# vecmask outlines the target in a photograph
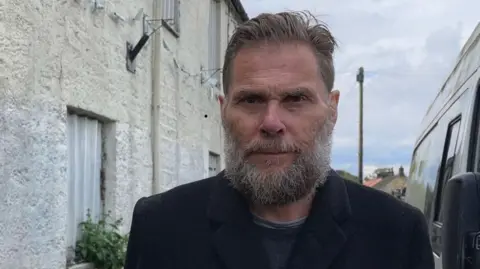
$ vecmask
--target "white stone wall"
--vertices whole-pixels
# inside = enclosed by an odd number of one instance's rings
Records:
[[[33,268],[38,269],[65,268],[66,254],[67,179],[67,166],[68,162],[66,128],[67,107],[75,107],[106,118],[114,122],[109,127],[108,139],[110,144],[108,155],[111,159],[108,174],[107,208],[112,210],[115,217],[125,217],[128,226],[133,203],[141,196],[151,194],[152,165],[150,133],[151,105],[151,49],[144,49],[139,56],[138,72],[134,75],[125,71],[125,41],[137,41],[141,34],[141,25],[115,24],[104,11],[115,11],[121,14],[134,15],[139,8],[151,9],[151,1],[121,1],[108,2],[105,10],[93,14],[86,2],[80,4],[74,1],[48,1],[10,0],[0,5],[0,161],[0,268]]]
[[[142,23],[115,23],[108,15],[113,11],[127,18],[135,15],[142,7],[148,16],[152,15],[153,0],[122,1],[106,0],[105,9],[92,13],[88,1],[7,0],[0,4],[0,268],[31,269],[53,269],[66,268],[67,167],[68,163],[66,125],[67,107],[80,109],[109,121],[106,131],[108,164],[106,168],[106,210],[112,210],[114,217],[125,219],[124,232],[128,229],[134,203],[141,197],[169,189],[177,185],[203,178],[208,174],[208,151],[223,154],[223,148],[218,103],[214,95],[200,84],[200,68],[206,64],[207,46],[208,6],[203,0],[180,0],[181,23],[179,36],[175,37],[167,29],[161,29],[161,73],[152,75],[152,39],[148,42],[138,57],[136,74],[127,73],[125,66],[125,41],[137,43],[142,33]],[[152,81],[155,76],[161,77],[160,101],[153,113],[158,113],[159,141],[156,149],[161,157],[155,161],[159,177],[153,186],[152,129]],[[233,19],[228,8],[224,4],[222,50],[226,47],[227,33],[233,30]]]
[[[167,28],[161,28],[162,44],[161,53],[162,65],[161,75],[162,79],[160,93],[163,101],[160,105],[161,144],[160,152],[161,156],[158,162],[161,171],[158,181],[158,186],[156,191],[161,192],[177,185],[193,181],[208,175],[208,156],[210,151],[221,155],[223,166],[223,139],[219,107],[217,96],[222,90],[213,91],[202,84],[202,76],[208,76],[205,70],[207,65],[208,41],[209,1],[193,0],[180,1],[180,30],[176,36]],[[223,52],[227,46],[228,39],[236,24],[238,24],[237,17],[224,1],[222,7],[222,41],[221,48]],[[217,67],[221,68],[221,62]]]

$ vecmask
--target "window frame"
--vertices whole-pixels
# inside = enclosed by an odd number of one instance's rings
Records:
[[[475,100],[471,128],[469,136],[469,145],[467,167],[467,172],[480,172],[480,78],[476,85],[475,89]]]
[[[442,251],[442,231],[443,223],[441,220],[441,206],[443,191],[446,185],[447,181],[451,178],[452,174],[446,174],[446,168],[449,150],[452,142],[455,143],[453,150],[453,156],[451,171],[453,171],[455,163],[455,157],[457,153],[458,143],[461,134],[462,122],[462,117],[460,113],[452,119],[448,124],[446,130],[446,135],[443,146],[441,161],[437,175],[433,207],[430,218],[431,220],[431,231],[430,235],[433,252],[438,255],[440,255]],[[456,132],[456,138],[452,137],[452,134],[456,127],[459,129]]]
[[[79,225],[83,221],[87,220],[85,207],[86,201],[86,196],[91,195],[94,206],[98,206],[94,211],[92,218],[95,221],[102,219],[105,211],[104,179],[103,170],[105,149],[104,148],[104,134],[105,122],[97,118],[72,111],[68,111],[67,116],[67,121],[68,165],[68,181],[67,204],[68,210],[66,227],[67,233],[67,247],[71,250],[75,249],[77,241],[81,235]],[[79,119],[86,121],[96,121],[95,131],[89,139],[95,138],[94,148],[88,150],[92,150],[92,154],[98,158],[94,160],[98,164],[88,164],[94,166],[93,174],[89,175],[95,177],[95,179],[88,179],[88,176],[82,174],[82,178],[78,180],[76,169],[82,169],[76,167],[77,157],[78,152],[74,151],[73,154],[76,157],[72,158],[72,150],[77,150],[78,144],[84,145],[85,141],[81,142],[77,141],[77,137],[78,133],[83,132],[88,133],[86,126],[82,130],[72,129],[70,120],[73,120],[75,125],[79,124]],[[98,198],[96,194],[86,194],[85,187],[89,185],[85,180],[93,181],[90,187],[96,192],[98,191]],[[78,192],[74,189],[82,184],[82,191]],[[85,149],[81,149],[82,153],[81,157],[86,158],[85,153]],[[71,138],[71,132],[75,133],[75,137]],[[83,205],[80,211],[78,204]],[[85,215],[80,217],[80,221],[77,219],[81,214]],[[73,142],[74,148],[71,147]],[[87,165],[83,162],[83,166]],[[98,186],[93,185],[98,183]]]
[[[209,151],[208,158],[208,177],[211,177],[216,175],[220,172],[221,168],[221,158],[220,154],[214,153],[216,152]],[[215,164],[216,170],[212,172],[212,166],[213,168],[212,161],[213,159],[215,162]]]
[[[161,1],[162,19],[161,17],[162,26],[164,27],[176,37],[178,38],[180,35],[180,1],[178,0],[163,0]],[[169,18],[167,17],[173,13],[173,18]]]
[[[218,88],[220,87],[221,75],[220,69],[221,61],[221,51],[222,29],[221,25],[222,19],[222,10],[221,1],[217,0],[210,0],[209,7],[208,24],[208,28],[207,55],[206,82],[214,87]]]

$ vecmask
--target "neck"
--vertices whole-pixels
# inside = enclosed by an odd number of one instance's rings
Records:
[[[285,205],[281,206],[269,205],[252,205],[251,209],[252,213],[263,219],[274,222],[285,222],[292,221],[308,216],[310,209],[312,205],[314,194],[312,194],[295,202]]]

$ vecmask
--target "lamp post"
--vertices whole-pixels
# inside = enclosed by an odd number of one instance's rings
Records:
[[[359,84],[359,132],[358,165],[358,175],[360,183],[361,184],[363,184],[363,92],[364,72],[364,68],[360,67],[358,71],[356,79]]]

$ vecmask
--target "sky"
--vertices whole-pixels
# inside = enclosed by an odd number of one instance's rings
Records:
[[[298,11],[307,10],[327,24],[340,45],[335,55],[336,80],[334,88],[340,91],[339,116],[334,135],[332,161],[332,166],[336,169],[343,169],[358,175],[358,141],[359,93],[356,75],[360,66],[365,68],[364,97],[364,176],[370,174],[378,167],[392,167],[397,170],[402,165],[408,173],[415,142],[420,132],[420,123],[428,107],[450,72],[462,47],[479,22],[480,0],[474,0],[297,0],[242,0],[249,17],[253,17],[264,12]]]

